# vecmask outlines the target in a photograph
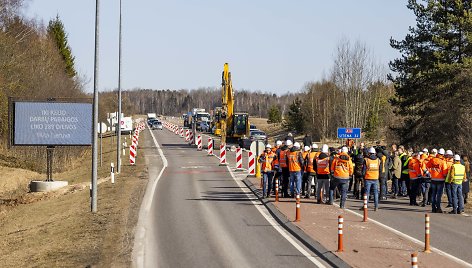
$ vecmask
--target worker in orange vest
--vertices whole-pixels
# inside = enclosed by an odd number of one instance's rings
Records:
[[[330,185],[329,196],[329,204],[333,204],[334,195],[334,191],[336,187],[337,187],[341,194],[340,208],[345,208],[345,201],[347,196],[347,192],[349,183],[349,179],[353,174],[353,164],[349,155],[348,156],[348,151],[349,151],[347,147],[342,147],[341,151],[337,157],[333,159],[331,166],[331,173],[334,178],[334,184]]]
[[[313,164],[316,171],[317,181],[317,186],[316,195],[318,204],[325,203],[327,195],[329,190],[330,176],[330,163],[329,150],[328,145],[324,144],[322,147],[321,153],[314,159]]]
[[[374,201],[374,211],[377,211],[378,207],[379,193],[379,188],[380,166],[380,161],[377,157],[375,148],[372,147],[368,149],[369,156],[364,159],[363,169],[364,181],[365,193],[369,199],[370,195],[370,191],[373,187]]]
[[[275,145],[272,149],[272,151],[276,156],[273,162],[273,168],[274,174],[272,188],[274,192],[274,196],[275,194],[276,179],[278,181],[281,175],[281,172],[279,172],[279,167],[280,167],[279,163],[279,159],[277,157],[279,151],[282,144],[283,143],[279,140],[277,141],[276,142],[276,147]],[[279,181],[279,186],[281,185],[281,181]]]
[[[302,196],[303,194],[305,198],[310,198],[312,186],[312,184],[315,180],[316,172],[314,169],[313,162],[316,156],[317,152],[314,151],[314,148],[308,148],[308,152],[309,153],[304,156],[304,171],[302,185]],[[316,189],[316,184],[314,184],[314,185]],[[307,148],[306,147],[305,145],[305,151]]]
[[[425,147],[422,152],[424,153],[420,156],[421,168],[423,175],[421,179],[421,191],[423,198],[421,205],[423,207],[430,204],[430,192],[429,194],[431,183],[431,179],[427,170],[427,164],[430,158],[429,150]]]
[[[288,153],[290,148],[292,147],[292,143],[291,140],[286,140],[284,145],[281,148],[278,155],[277,154],[277,159],[279,159],[279,172],[281,172],[282,176],[282,197],[286,198],[289,197],[288,191],[289,187],[289,181],[290,175],[287,161],[287,157],[286,157]]]
[[[410,187],[410,197],[409,195],[410,201],[410,206],[418,206],[420,205],[416,202],[417,192],[418,194],[419,183],[421,179],[423,176],[423,171],[421,167],[420,154],[416,153],[414,153],[412,159],[409,161],[408,166],[409,171]]]
[[[443,194],[445,179],[446,174],[447,176],[447,163],[443,160],[443,156],[445,153],[444,149],[441,148],[438,152],[438,154],[427,163],[427,168],[431,178],[431,186],[432,192],[431,197],[432,213],[443,213],[441,206],[441,198]]]
[[[289,152],[286,156],[290,174],[290,191],[292,199],[296,195],[300,194],[301,190],[301,182],[303,166],[303,159],[302,154],[300,151],[300,144],[297,142],[295,142]]]
[[[263,188],[262,186],[263,197],[270,197],[270,193],[272,189],[272,181],[274,173],[273,172],[273,163],[276,158],[276,154],[272,152],[270,144],[267,144],[264,152],[259,156],[259,160],[258,160],[261,165],[261,169],[263,176]]]

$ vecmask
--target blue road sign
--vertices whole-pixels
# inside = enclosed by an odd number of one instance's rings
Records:
[[[337,131],[337,135],[339,139],[360,139],[361,137],[361,128],[338,128]]]

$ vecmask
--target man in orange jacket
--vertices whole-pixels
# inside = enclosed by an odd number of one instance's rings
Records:
[[[263,177],[263,185],[262,189],[263,193],[263,197],[269,197],[271,192],[273,175],[274,175],[273,168],[273,163],[276,158],[276,156],[274,152],[272,152],[270,143],[266,145],[266,150],[259,156],[259,160],[258,160],[261,165],[261,169]]]
[[[353,174],[353,165],[350,157],[348,154],[348,147],[342,147],[341,152],[333,161],[331,165],[331,173],[334,178],[334,185],[330,186],[329,197],[329,204],[333,204],[334,195],[334,191],[336,187],[337,187],[341,194],[340,208],[345,208],[345,201],[347,196],[347,192],[349,183],[349,179]]]
[[[378,207],[379,199],[379,188],[380,166],[380,161],[376,155],[376,150],[372,147],[368,150],[369,156],[364,159],[363,170],[365,190],[365,194],[367,195],[367,198],[369,198],[371,188],[373,188],[374,198],[374,211],[377,211]]]
[[[432,193],[431,197],[432,201],[432,213],[443,213],[441,206],[441,196],[442,198],[445,182],[445,178],[447,174],[447,165],[443,158],[444,153],[445,155],[445,150],[441,148],[436,156],[430,160],[427,164],[427,168],[431,178],[431,185]]]
[[[416,201],[416,199],[419,187],[419,183],[421,179],[423,176],[423,171],[421,167],[420,155],[418,153],[414,153],[412,158],[409,162],[408,165],[410,184],[410,197],[409,195],[410,201],[410,206],[419,206],[419,205]]]

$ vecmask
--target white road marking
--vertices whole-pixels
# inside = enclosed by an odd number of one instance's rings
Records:
[[[327,267],[322,264],[322,263],[318,261],[317,257],[314,257],[300,245],[297,243],[295,238],[279,225],[276,221],[270,214],[266,207],[261,204],[258,199],[252,199],[251,201],[255,207],[260,213],[269,223],[273,228],[277,231],[291,244],[302,254],[313,263],[318,267],[323,268]],[[243,191],[248,188],[246,186],[242,181],[237,179],[229,166],[226,166],[229,172],[233,179],[242,190],[245,195],[250,199],[253,195],[251,191]]]
[[[373,219],[369,218],[369,222],[372,222],[394,233],[415,243],[419,245],[424,246],[424,242],[412,237],[397,230],[384,224]],[[463,265],[467,267],[472,267],[472,264],[469,263],[465,261],[434,247],[430,247],[433,252],[437,253],[446,257],[459,264]],[[344,209],[347,211],[359,217],[363,217],[364,216],[359,213],[349,209]],[[338,203],[333,205],[339,207]]]
[[[153,139],[155,145],[163,162],[163,166],[160,172],[153,182],[152,188],[147,188],[140,208],[134,243],[133,252],[133,266],[140,268],[145,267],[144,260],[145,262],[145,247],[144,243],[146,235],[146,227],[145,223],[148,217],[148,213],[149,213],[157,184],[161,177],[164,171],[168,165],[168,162],[152,131],[150,129],[150,133]],[[154,264],[156,268],[158,263]]]

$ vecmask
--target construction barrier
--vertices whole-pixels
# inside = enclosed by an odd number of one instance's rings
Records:
[[[226,148],[225,144],[221,144],[220,147],[220,164],[218,165],[222,166],[226,166],[227,165],[226,158]]]
[[[111,163],[111,168],[110,172],[111,172],[110,174],[111,178],[111,182],[113,185],[115,181],[114,174],[114,163]]]
[[[213,141],[211,137],[209,137],[208,140],[208,148],[207,150],[208,154],[206,155],[210,156],[213,156]]]
[[[254,155],[250,150],[248,153],[248,167],[249,175],[251,176],[255,176],[255,159]]]
[[[241,148],[237,148],[236,151],[236,169],[237,171],[241,171],[243,170],[242,165],[242,150]]]
[[[431,253],[430,244],[430,217],[428,213],[426,213],[425,216],[425,243],[424,252],[427,253]]]
[[[135,163],[135,154],[136,156],[135,144],[132,144],[130,147],[130,165],[134,165]]]
[[[189,134],[189,143],[190,145],[194,145],[195,144],[196,146],[196,140],[194,139],[194,135],[193,131],[190,131]]]
[[[190,141],[190,132],[187,128],[187,130],[185,130],[185,141],[188,142]]]
[[[275,202],[278,202],[279,200],[279,178],[275,178]]]
[[[301,203],[300,200],[300,196],[299,192],[296,196],[296,211],[295,222],[299,222],[300,220],[300,207]]]
[[[183,138],[184,136],[184,131],[183,127],[180,127],[180,137]]]
[[[368,201],[367,197],[368,198],[366,194],[364,194],[363,197],[363,222],[367,222],[368,220],[368,216],[367,205]]]
[[[344,223],[343,217],[344,216],[340,215],[338,217],[338,248],[337,252],[342,252],[344,251],[343,246],[343,221]]]
[[[414,268],[418,268],[418,261],[417,252],[415,252],[411,254],[411,267]]]
[[[197,149],[198,151],[202,151],[203,146],[202,145],[202,137],[203,136],[199,135],[198,134],[196,142],[197,144]]]
[[[179,135],[179,130],[178,126],[175,126],[174,129],[174,133],[177,135]]]

